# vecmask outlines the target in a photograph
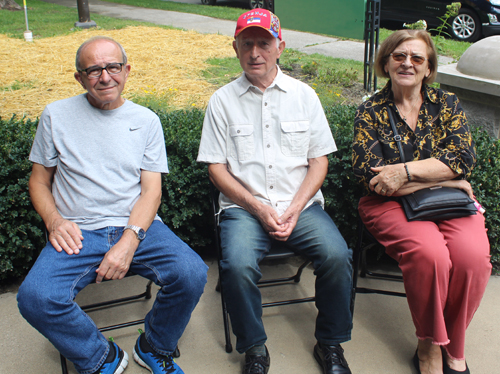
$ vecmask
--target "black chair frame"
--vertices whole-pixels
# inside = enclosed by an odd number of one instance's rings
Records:
[[[367,276],[381,279],[397,281],[402,281],[403,279],[401,275],[373,272],[368,269],[366,257],[366,252],[378,245],[380,245],[372,235],[367,230],[360,217],[358,217],[358,234],[356,246],[353,255],[353,286],[356,293],[369,294],[373,293],[401,297],[406,297],[405,293],[380,289],[376,289],[357,286],[358,275],[363,278]],[[366,238],[366,245],[364,245],[364,238]]]
[[[212,206],[214,229],[214,243],[217,250],[217,254],[219,277],[216,289],[221,295],[221,299],[225,337],[225,349],[227,353],[231,353],[233,349],[231,341],[229,321],[229,316],[227,311],[223,289],[221,282],[221,271],[220,262],[222,258],[222,252],[220,244],[218,217],[219,210],[218,201],[219,192],[211,181],[210,183],[210,197]],[[310,260],[305,260],[298,269],[295,275],[288,277],[261,280],[257,283],[259,287],[272,286],[290,283],[299,283],[301,278],[302,271],[310,264]],[[279,245],[273,245],[269,253],[264,260],[281,260],[290,258],[300,256],[280,243],[276,243]],[[262,308],[285,305],[289,305],[315,301],[315,297],[304,298],[278,301],[263,303]]]
[[[149,300],[152,296],[151,288],[153,282],[149,280],[143,293],[126,297],[81,306],[81,310],[88,312],[102,308],[109,307],[141,299]],[[98,328],[99,332],[105,332],[117,329],[139,325],[144,323],[144,319],[137,320],[111,325]],[[68,374],[66,358],[60,353],[61,366],[63,374]],[[173,354],[173,357],[180,357],[180,352],[177,346]],[[126,276],[127,277],[137,275],[129,271]],[[106,280],[103,282],[107,282],[110,280]]]

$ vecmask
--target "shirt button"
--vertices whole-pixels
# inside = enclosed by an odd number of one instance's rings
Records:
[[[267,148],[270,148],[271,147],[269,143],[267,146]]]
[[[272,169],[273,166],[271,165],[269,165],[269,169]]]
[[[267,106],[267,102],[266,101],[264,105]]]
[[[240,133],[242,131],[238,130],[237,129],[237,133]]]
[[[270,189],[273,189],[273,186],[271,184]]]
[[[269,128],[269,125],[266,125],[266,128]]]

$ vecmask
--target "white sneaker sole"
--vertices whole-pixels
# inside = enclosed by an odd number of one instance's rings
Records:
[[[115,372],[115,374],[122,374],[125,370],[128,365],[128,355],[126,351],[123,351],[124,354],[122,359],[118,367]]]
[[[137,353],[135,348],[134,346],[133,352],[133,356],[135,361],[141,366],[147,369],[152,373],[153,373],[153,371],[140,357]]]

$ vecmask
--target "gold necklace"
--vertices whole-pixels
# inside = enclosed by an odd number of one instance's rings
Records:
[[[417,102],[419,101],[418,98],[417,98],[414,103],[409,112],[408,111],[406,115],[402,111],[397,104],[395,104],[398,110],[403,116],[403,121],[404,119],[405,123],[408,116],[413,110],[415,107]]]

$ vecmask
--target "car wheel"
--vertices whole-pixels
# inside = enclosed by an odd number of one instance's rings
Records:
[[[265,8],[265,1],[263,0],[249,0],[249,7],[252,9],[261,8]]]
[[[451,23],[450,32],[453,38],[457,40],[469,42],[474,42],[478,40],[481,34],[481,24],[476,14],[472,11],[466,8],[462,8],[458,15],[451,19]]]
[[[215,5],[216,1],[217,0],[201,0],[201,3],[205,5]]]

